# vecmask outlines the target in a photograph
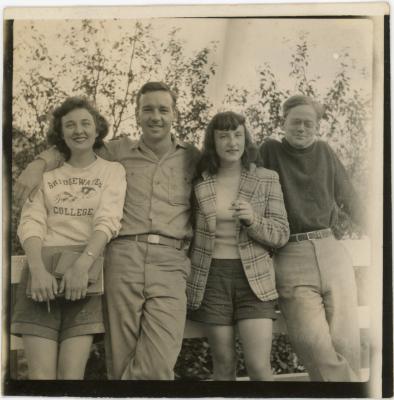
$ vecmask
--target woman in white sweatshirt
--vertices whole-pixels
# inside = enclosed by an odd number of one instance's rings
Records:
[[[25,271],[18,289],[18,296],[12,319],[11,332],[22,336],[29,369],[29,379],[83,379],[85,369],[94,335],[104,332],[101,296],[87,296],[89,270],[102,253],[107,242],[117,235],[120,228],[126,185],[125,170],[119,163],[105,161],[95,154],[94,149],[100,147],[108,131],[108,124],[93,106],[83,98],[73,97],[65,100],[53,113],[53,119],[48,135],[48,142],[58,148],[66,160],[62,166],[44,174],[40,190],[23,206],[18,234],[28,260],[29,268]],[[62,279],[57,281],[53,274],[58,256],[66,250],[72,250],[80,253],[73,265],[67,269]]]

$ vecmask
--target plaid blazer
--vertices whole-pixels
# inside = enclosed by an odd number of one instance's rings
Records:
[[[238,223],[236,230],[237,240],[242,263],[249,285],[258,298],[263,301],[273,300],[278,297],[275,285],[275,276],[272,259],[270,255],[270,249],[282,247],[287,243],[289,236],[289,227],[280,184],[278,174],[274,171],[263,168],[257,168],[253,163],[248,172],[246,169],[242,170],[238,199],[248,201],[254,210],[254,221],[252,225],[248,226]],[[188,306],[191,310],[199,308],[203,298],[215,243],[216,215],[216,198],[215,185],[216,177],[204,172],[194,187],[194,235],[191,245],[190,254],[192,269],[187,282]]]

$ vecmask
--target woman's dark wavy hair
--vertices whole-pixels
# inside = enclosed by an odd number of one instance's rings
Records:
[[[109,126],[107,121],[87,99],[83,97],[69,97],[58,107],[53,110],[51,122],[47,136],[47,140],[50,145],[55,145],[58,150],[65,156],[67,161],[70,157],[71,153],[63,138],[62,127],[61,120],[63,116],[76,109],[85,109],[91,114],[94,120],[96,128],[96,131],[98,135],[93,146],[94,149],[101,147],[103,144],[103,138],[108,134]]]
[[[201,158],[197,166],[197,177],[201,176],[202,172],[206,170],[211,175],[216,174],[220,165],[220,160],[216,150],[214,134],[216,130],[236,130],[240,124],[244,127],[245,135],[245,149],[241,159],[242,166],[248,170],[249,170],[251,162],[257,162],[258,153],[257,149],[252,140],[251,135],[245,124],[245,117],[237,113],[230,111],[217,113],[211,120],[206,129],[203,146]]]

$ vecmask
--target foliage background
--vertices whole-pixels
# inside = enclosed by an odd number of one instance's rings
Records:
[[[173,129],[178,138],[200,145],[206,123],[217,111],[232,109],[245,114],[255,140],[259,145],[266,137],[281,138],[281,105],[290,94],[301,93],[313,96],[325,106],[325,113],[318,135],[333,147],[341,159],[361,196],[368,201],[369,155],[371,143],[372,51],[367,42],[372,27],[365,21],[350,21],[342,25],[336,20],[304,23],[300,21],[277,21],[271,30],[268,20],[199,20],[143,19],[139,20],[99,20],[15,21],[14,41],[12,184],[26,164],[46,147],[45,138],[52,108],[71,95],[86,95],[107,118],[111,125],[111,137],[124,135],[139,136],[134,116],[136,91],[147,80],[162,80],[169,84],[178,95],[179,118]],[[273,358],[274,368],[290,371],[294,356],[283,339],[277,338],[274,345]],[[210,365],[205,343],[184,343],[186,349],[177,364],[182,365],[192,356],[203,365]],[[336,228],[337,237],[356,237],[360,234],[343,213]],[[13,204],[12,215],[12,254],[20,254],[22,250],[15,234],[20,211]],[[270,39],[260,35],[263,29],[277,33]],[[92,352],[100,358],[100,348]],[[294,369],[301,368],[295,360]],[[178,370],[184,372],[188,369],[183,366]],[[208,367],[199,374],[209,373]],[[367,43],[360,47],[360,40]],[[276,360],[288,359],[283,363]]]

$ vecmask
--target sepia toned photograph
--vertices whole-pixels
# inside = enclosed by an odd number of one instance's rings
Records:
[[[391,244],[390,165],[390,125],[388,3],[374,3],[246,5],[9,8],[4,11],[3,60],[3,260],[2,393],[6,395],[100,397],[388,397],[392,396],[392,299]]]

